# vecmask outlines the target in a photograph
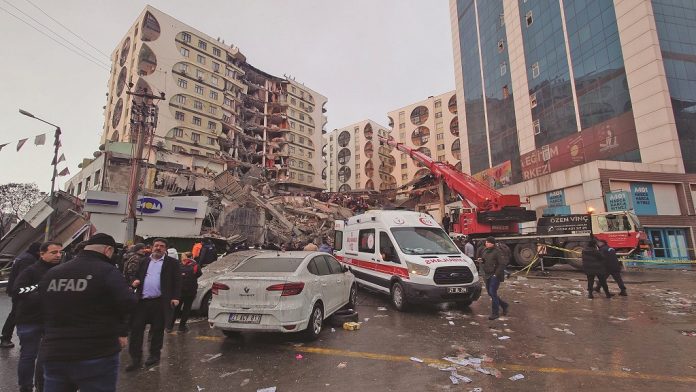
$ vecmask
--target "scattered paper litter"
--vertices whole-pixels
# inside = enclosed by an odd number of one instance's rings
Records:
[[[243,387],[249,384],[250,380],[251,379],[245,379],[240,383],[240,387]]]
[[[552,329],[559,332],[563,332],[569,335],[574,335],[576,334],[567,328],[562,329],[557,327],[555,327]]]
[[[466,383],[470,383],[473,381],[470,378],[462,375],[460,375],[454,370],[453,370],[450,375],[450,379],[455,378],[460,381]]]
[[[257,389],[257,392],[276,392],[276,388],[274,385],[273,387],[269,387],[260,389]]]
[[[368,322],[369,320],[369,318],[364,318],[364,322]]]
[[[583,293],[577,290],[570,290],[569,293],[577,296],[581,296],[582,294]]]
[[[425,362],[421,359],[416,357],[410,357],[410,360],[416,362],[421,363]]]
[[[303,358],[302,354],[296,354],[295,357],[298,361],[299,360],[303,359]]]
[[[508,378],[510,379],[508,380],[515,381],[520,380],[525,378],[523,374],[517,374]]]
[[[623,366],[622,371],[627,372],[631,372],[631,369],[626,367],[624,367]]]
[[[468,392],[483,392],[483,389],[479,387],[472,389]]]
[[[498,337],[498,340],[509,340],[510,338],[510,336],[502,336]]]
[[[454,325],[456,324],[452,321],[447,322],[450,324],[448,325]]]
[[[480,325],[478,322],[472,321],[468,324],[473,325]]]
[[[235,374],[245,372],[249,372],[253,371],[253,369],[247,368],[243,369],[239,369],[235,371],[231,372],[227,372],[220,375],[220,378],[224,378]]]
[[[453,385],[454,384],[456,385],[459,384],[459,379],[451,375],[449,377]]]
[[[530,355],[535,358],[538,359],[546,356],[546,354],[538,353],[531,353]]]
[[[386,311],[389,310],[385,307],[378,307],[377,310],[380,311]]]
[[[342,362],[338,364],[337,367],[338,368],[346,368],[347,366],[347,362]]]
[[[462,366],[467,366],[471,364],[472,363],[468,360],[463,358],[457,357],[444,357],[443,359],[449,362]]]
[[[201,359],[201,362],[210,362],[222,356],[224,354],[220,353],[216,353],[218,354],[207,354],[205,355],[209,358]]]
[[[201,387],[197,385],[197,388],[198,392],[200,392],[206,388],[202,387]]]
[[[331,332],[334,333],[336,331],[335,328],[331,328]]]

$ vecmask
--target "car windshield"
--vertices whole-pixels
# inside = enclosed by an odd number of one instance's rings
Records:
[[[263,257],[251,258],[246,261],[237,267],[233,272],[295,272],[302,262],[304,258],[291,258],[275,257],[273,258]]]
[[[391,231],[398,245],[405,254],[414,255],[450,254],[453,253],[459,254],[460,252],[451,240],[441,228],[410,227],[406,228],[393,228]]]

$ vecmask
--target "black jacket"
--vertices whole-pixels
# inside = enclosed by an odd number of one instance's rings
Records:
[[[202,271],[200,266],[194,261],[191,259],[189,264],[182,263],[180,266],[181,275],[182,279],[182,297],[195,297],[198,288],[198,284],[197,279],[202,275]]]
[[[598,249],[586,249],[582,251],[582,262],[583,270],[586,274],[591,275],[606,275],[607,273],[606,264],[603,256]]]
[[[505,272],[505,268],[508,264],[508,260],[499,248],[495,247],[489,249],[484,247],[481,253],[481,257],[483,260],[483,271],[486,278],[493,276],[496,276],[500,282],[504,282]]]
[[[28,252],[23,252],[14,260],[12,265],[11,270],[6,289],[8,295],[12,296],[12,292],[13,286],[15,281],[22,271],[28,267],[33,264],[38,260],[36,256]]]
[[[606,265],[606,269],[608,273],[613,273],[620,272],[622,268],[622,265],[617,256],[614,248],[612,248],[605,244],[598,249],[604,259]]]
[[[161,298],[168,302],[173,299],[181,300],[182,280],[179,261],[168,256],[165,256],[160,277],[160,284]],[[137,298],[142,298],[142,292],[145,282],[147,272],[150,262],[150,257],[141,262],[135,279],[140,280],[140,284],[136,289]]]
[[[133,309],[137,301],[135,296],[129,289],[124,277],[105,255],[91,251],[82,251],[70,262],[60,265],[46,273],[39,286],[44,314],[45,334],[40,351],[47,361],[74,361],[101,358],[120,352],[119,336],[124,337],[128,334],[126,317]]]
[[[15,319],[16,324],[41,324],[43,320],[42,315],[42,311],[38,288],[39,283],[48,271],[58,265],[39,260],[23,270],[14,282],[12,295],[16,302],[17,307]]]

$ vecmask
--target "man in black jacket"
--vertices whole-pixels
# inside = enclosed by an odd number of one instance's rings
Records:
[[[142,359],[142,349],[145,326],[151,324],[149,333],[151,338],[149,356],[144,365],[151,366],[159,362],[164,336],[165,322],[173,309],[177,307],[180,301],[182,281],[181,279],[179,261],[166,255],[168,244],[165,239],[154,239],[151,256],[140,265],[137,277],[131,284],[135,289],[139,300],[131,321],[131,331],[129,345],[129,353],[133,362],[126,368],[126,371],[133,371],[140,368]]]
[[[617,284],[620,290],[619,296],[627,296],[626,288],[621,275],[622,265],[618,257],[614,248],[609,247],[606,241],[596,238],[597,245],[606,265],[607,274],[613,277],[614,280]],[[600,292],[600,286],[599,284],[595,287],[595,291]]]
[[[43,388],[43,373],[42,360],[39,356],[39,349],[44,332],[41,303],[38,288],[39,283],[46,273],[60,262],[62,255],[62,245],[55,242],[44,242],[40,247],[39,255],[40,259],[25,269],[13,283],[12,293],[17,302],[17,310],[16,317],[17,331],[20,341],[20,358],[18,364],[18,381],[21,392],[32,392],[34,385],[40,392]]]
[[[496,320],[499,316],[499,308],[502,307],[503,315],[506,315],[509,307],[509,305],[498,296],[497,292],[501,282],[503,282],[505,277],[505,271],[508,261],[500,249],[496,247],[496,241],[494,237],[488,237],[485,241],[485,247],[480,254],[483,261],[482,269],[486,280],[486,285],[487,291],[492,301],[492,311],[489,320]]]
[[[8,296],[12,297],[12,290],[14,282],[21,272],[29,266],[35,263],[39,258],[40,243],[32,243],[27,250],[19,255],[13,262],[6,290]],[[15,328],[16,306],[16,302],[13,297],[11,310],[7,317],[2,329],[2,332],[0,336],[0,348],[13,348],[14,346],[11,340]]]
[[[181,300],[168,323],[167,332],[172,332],[176,318],[180,316],[180,321],[178,331],[184,333],[188,331],[187,323],[191,310],[192,304],[197,293],[198,285],[198,279],[202,274],[201,268],[193,258],[191,252],[185,252],[182,258],[180,268],[182,280]]]
[[[69,262],[50,270],[40,282],[39,287],[44,314],[44,325],[45,333],[41,348],[41,356],[44,360],[46,391],[115,391],[119,364],[119,351],[127,345],[127,329],[126,318],[135,306],[137,299],[128,287],[125,279],[112,263],[112,257],[116,247],[113,237],[100,233],[87,240],[84,249]]]

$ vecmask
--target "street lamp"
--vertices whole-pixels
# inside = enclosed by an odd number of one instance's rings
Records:
[[[58,152],[60,145],[59,139],[61,134],[61,130],[59,126],[42,119],[22,109],[19,109],[19,113],[26,116],[40,121],[50,125],[56,128],[54,134],[54,155],[52,163],[53,167],[53,173],[51,179],[50,199],[49,204],[51,208],[54,208],[54,195],[55,179],[57,175]],[[45,230],[44,241],[49,241],[51,234],[51,223],[53,212],[47,218]]]

